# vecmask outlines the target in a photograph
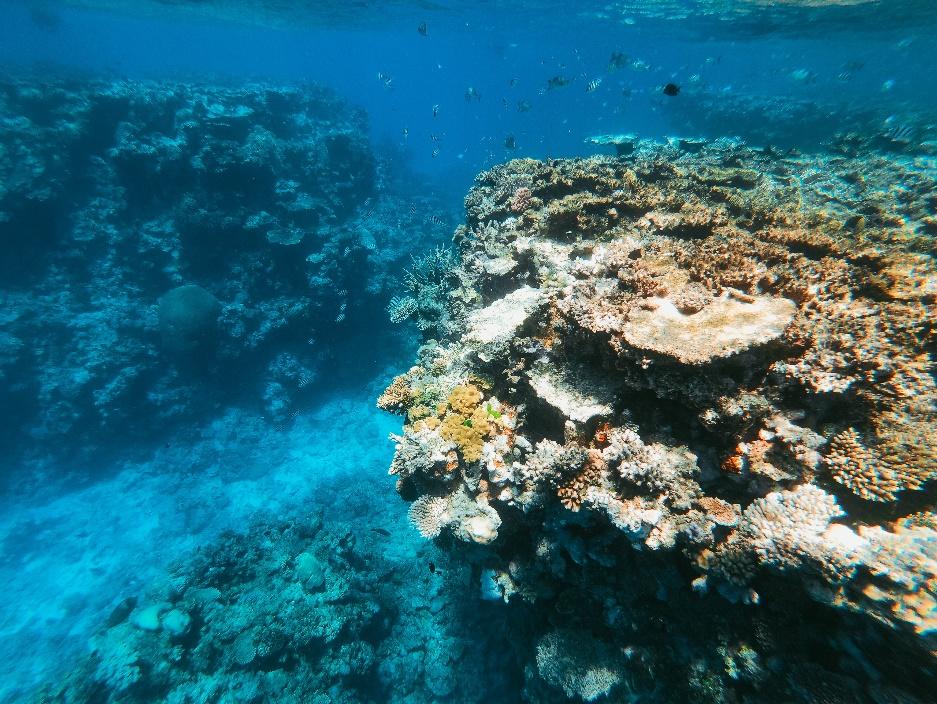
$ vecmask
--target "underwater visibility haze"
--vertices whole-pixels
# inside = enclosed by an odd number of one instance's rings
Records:
[[[380,703],[937,704],[937,73],[937,4],[931,0],[362,1],[2,0],[0,11],[0,703]]]

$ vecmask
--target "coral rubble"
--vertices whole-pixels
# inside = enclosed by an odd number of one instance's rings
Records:
[[[515,160],[480,175],[466,200],[467,222],[454,233],[461,260],[449,293],[448,334],[421,347],[416,364],[386,391],[380,406],[408,418],[391,468],[416,528],[474,566],[484,598],[535,605],[528,633],[527,696],[533,700],[690,701],[708,702],[839,701],[871,701],[924,699],[937,672],[937,539],[934,516],[937,467],[937,387],[933,355],[937,341],[937,248],[929,231],[937,182],[906,161],[822,154],[785,159],[732,142],[651,145],[630,139],[618,158],[549,161]],[[901,182],[915,197],[889,197],[890,184]],[[793,623],[800,614],[817,620],[818,628]]]

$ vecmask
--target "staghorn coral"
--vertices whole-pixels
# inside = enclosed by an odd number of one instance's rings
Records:
[[[932,351],[937,279],[932,244],[913,233],[926,230],[926,211],[844,179],[844,205],[830,201],[829,181],[805,182],[795,175],[809,166],[732,143],[694,144],[692,151],[635,141],[628,158],[509,162],[480,175],[466,200],[467,223],[454,236],[462,260],[450,310],[458,322],[436,346],[431,374],[449,392],[476,377],[486,379],[484,389],[436,408],[441,427],[411,426],[404,433],[433,433],[461,449],[448,474],[436,476],[416,457],[395,459],[421,477],[418,494],[455,496],[464,507],[487,506],[499,515],[498,535],[482,547],[452,552],[477,567],[483,593],[535,603],[545,615],[529,640],[558,647],[557,630],[588,631],[609,648],[618,667],[636,656],[627,634],[639,632],[656,659],[683,668],[687,690],[667,682],[669,701],[688,701],[699,692],[721,690],[722,702],[793,690],[800,648],[815,636],[786,624],[786,614],[807,610],[858,643],[856,650],[835,646],[854,676],[882,641],[900,647],[905,658],[875,659],[886,680],[919,693],[937,668],[927,624],[933,589],[927,565],[935,533],[926,519],[934,475],[935,389]],[[822,161],[832,171],[864,169],[869,184],[907,178],[919,194],[937,186],[933,179],[896,162],[838,159]],[[683,605],[681,615],[668,613],[660,640],[649,634],[656,601]],[[523,186],[532,195],[520,218],[510,211],[511,194]],[[478,429],[475,414],[494,399],[510,423],[488,414]],[[743,608],[758,608],[760,636]],[[674,654],[674,638],[696,656]],[[859,674],[860,689],[875,679]]]
[[[396,376],[391,383],[380,396],[376,402],[378,407],[387,411],[402,414],[406,414],[408,407],[416,400],[416,394],[410,383],[411,373]]]

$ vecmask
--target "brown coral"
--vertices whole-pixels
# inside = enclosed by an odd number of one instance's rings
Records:
[[[448,405],[454,412],[463,416],[470,416],[478,406],[483,397],[481,391],[475,386],[471,384],[467,384],[454,387],[448,398]]]
[[[847,488],[859,497],[871,501],[893,501],[902,487],[891,468],[885,464],[877,454],[864,444],[860,435],[854,428],[849,428],[832,438],[824,461],[833,479]]]
[[[385,390],[377,400],[377,406],[383,410],[398,414],[406,414],[408,408],[414,401],[416,397],[416,393],[410,384],[410,371],[409,373],[396,376],[391,383]]]
[[[480,459],[485,438],[491,430],[486,410],[478,406],[472,412],[470,416],[452,412],[448,413],[443,420],[440,431],[443,438],[456,444],[466,462],[475,462]]]

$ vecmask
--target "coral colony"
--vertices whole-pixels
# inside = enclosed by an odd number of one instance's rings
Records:
[[[935,343],[937,276],[932,263],[934,216],[905,200],[892,200],[880,185],[900,182],[927,198],[935,183],[920,171],[880,159],[813,162],[839,190],[831,204],[819,186],[792,186],[797,161],[776,160],[729,142],[706,145],[690,154],[671,146],[640,144],[628,160],[513,161],[482,174],[466,200],[467,221],[454,235],[460,259],[450,292],[448,334],[421,347],[414,367],[394,379],[377,404],[407,420],[390,469],[415,529],[473,567],[482,598],[534,605],[542,616],[528,629],[528,687],[589,701],[727,701],[729,687],[747,693],[750,701],[865,701],[920,701],[937,675],[937,525],[925,494],[937,471],[933,426],[937,391],[928,356]],[[851,678],[825,671],[815,648],[849,665]],[[812,633],[811,618],[831,625],[828,633]]]

